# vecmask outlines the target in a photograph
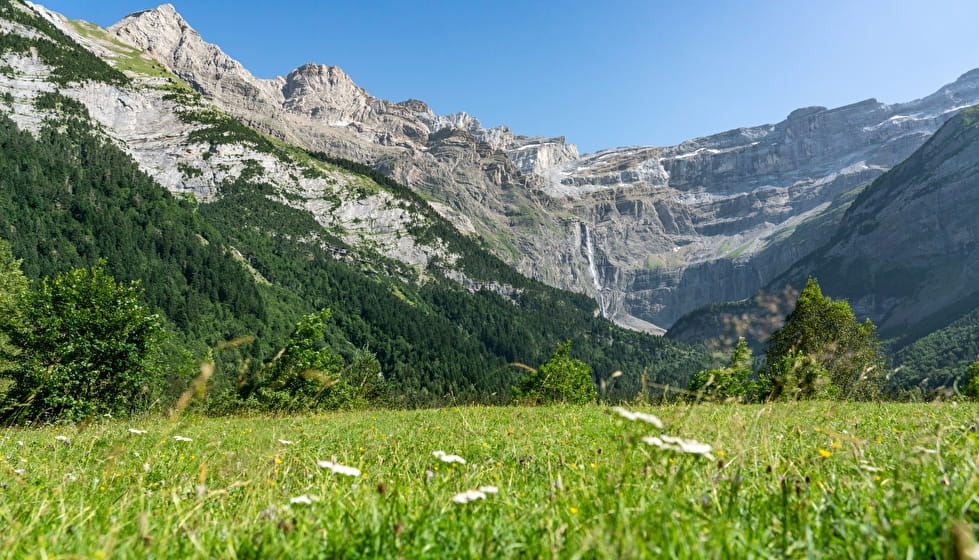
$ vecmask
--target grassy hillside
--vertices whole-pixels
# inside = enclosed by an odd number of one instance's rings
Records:
[[[124,423],[105,419],[84,427],[4,430],[0,434],[0,519],[8,529],[0,537],[0,558],[47,557],[183,558],[332,557],[356,558],[635,557],[751,557],[864,558],[949,557],[953,523],[962,522],[963,534],[974,534],[979,524],[975,495],[979,476],[976,408],[946,404],[894,405],[811,402],[760,406],[699,406],[644,409],[663,419],[663,433],[710,444],[712,457],[660,449],[639,439],[661,433],[651,425],[628,421],[603,408],[464,408],[403,412],[368,411],[299,418],[162,419],[147,417]],[[462,504],[453,501],[460,493],[486,486],[483,498]],[[317,463],[327,461],[360,470],[355,476],[335,473]],[[466,464],[440,461],[432,452],[460,455]]]

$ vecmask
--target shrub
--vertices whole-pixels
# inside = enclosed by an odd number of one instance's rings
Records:
[[[719,369],[701,370],[693,376],[688,386],[691,398],[698,400],[704,399],[720,401],[742,401],[751,393],[754,385],[750,379],[753,373],[752,366],[752,352],[745,339],[741,337],[732,353],[728,367]]]
[[[978,361],[971,364],[968,369],[963,390],[964,395],[973,399],[979,399],[979,361]]]
[[[9,342],[7,332],[21,324],[20,311],[22,300],[27,291],[28,283],[20,268],[21,261],[14,259],[9,246],[4,240],[0,239],[0,376],[4,376],[14,363],[17,351]],[[6,380],[0,379],[0,398],[10,382]]]
[[[800,295],[795,308],[788,317],[784,326],[772,335],[766,353],[766,366],[762,373],[762,381],[772,385],[772,398],[833,398],[866,399],[878,395],[880,381],[884,376],[885,359],[874,325],[869,319],[862,323],[857,322],[847,301],[835,301],[823,295],[816,279],[810,278]]]
[[[565,402],[575,404],[585,404],[596,401],[598,394],[591,375],[591,368],[583,362],[570,358],[571,341],[558,345],[556,352],[537,370],[532,371],[521,380],[515,391],[518,397],[541,403]]]
[[[145,367],[160,330],[160,319],[141,304],[141,291],[137,285],[117,283],[104,269],[104,261],[90,268],[78,268],[42,281],[38,289],[27,293],[21,309],[22,323],[2,325],[12,344],[20,350],[12,371],[13,385],[5,400],[8,420],[77,420],[103,414],[123,416],[136,412],[149,404],[151,394],[156,390],[156,376],[150,375]]]
[[[328,308],[302,317],[296,326],[287,345],[273,361],[266,365],[263,377],[259,382],[254,397],[266,410],[287,411],[351,408],[377,402],[385,396],[385,386],[378,361],[374,355],[365,350],[357,350],[350,364],[345,365],[343,359],[326,343],[326,325],[333,315]]]

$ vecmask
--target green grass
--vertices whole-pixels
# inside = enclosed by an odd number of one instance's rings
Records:
[[[116,54],[112,59],[114,68],[120,71],[133,73],[153,78],[162,78],[168,80],[170,87],[182,91],[193,92],[189,85],[165,68],[162,64],[134,48],[113,37],[103,28],[95,24],[81,20],[70,20],[69,23],[74,30],[80,34],[96,41]]]
[[[101,420],[88,425],[0,430],[0,558],[47,557],[126,558],[387,557],[460,558],[531,557],[791,557],[868,558],[942,557],[950,548],[949,529],[955,520],[979,524],[979,439],[974,431],[979,411],[973,404],[886,404],[798,403],[760,406],[712,405],[649,408],[667,424],[663,432],[712,444],[715,458],[664,451],[641,442],[639,436],[658,433],[652,426],[627,421],[601,407],[464,408],[418,411],[363,411],[307,417],[266,418]],[[456,493],[492,484],[500,493],[466,504],[452,503]],[[322,459],[360,468],[362,476],[347,477],[316,466]],[[446,464],[431,455],[437,449],[466,458],[466,465]],[[308,496],[310,504],[289,503],[298,496]],[[129,434],[130,427],[146,429],[146,434]]]
[[[732,259],[736,259],[740,256],[751,246],[752,242],[749,241],[742,244],[729,253],[725,254],[725,258]]]

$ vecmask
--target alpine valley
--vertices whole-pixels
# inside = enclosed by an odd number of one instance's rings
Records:
[[[189,365],[211,347],[225,385],[248,373],[251,363],[271,359],[301,315],[330,307],[334,337],[349,356],[361,347],[375,353],[386,376],[412,398],[502,399],[520,372],[511,363],[539,364],[565,339],[600,381],[624,372],[604,389],[626,397],[655,384],[681,385],[709,360],[696,343],[743,333],[761,342],[785,317],[793,289],[815,274],[829,296],[849,299],[859,317],[870,316],[890,342],[902,386],[951,384],[979,351],[979,188],[977,184],[979,71],[975,69],[923,99],[889,105],[871,99],[836,109],[812,107],[795,110],[779,123],[733,130],[668,147],[634,146],[581,154],[563,139],[518,135],[506,127],[487,128],[468,114],[436,115],[423,100],[392,102],[373,97],[337,67],[307,64],[273,80],[259,79],[198,34],[170,5],[129,15],[108,29],[63,17],[29,1],[1,0],[0,5],[0,168],[0,231],[32,279],[103,259],[116,278],[141,281],[149,303],[168,321]],[[238,345],[218,346],[223,341],[251,337]]]

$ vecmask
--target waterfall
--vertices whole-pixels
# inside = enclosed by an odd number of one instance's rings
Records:
[[[581,223],[584,231],[586,255],[589,269],[597,294],[601,315],[607,318],[607,307],[604,296],[603,287],[599,277],[594,257],[594,249],[587,224]]]

